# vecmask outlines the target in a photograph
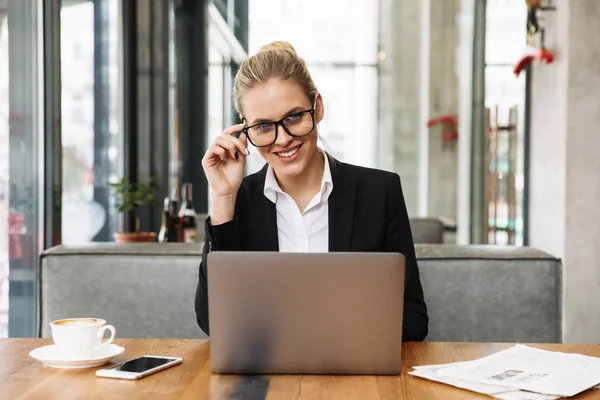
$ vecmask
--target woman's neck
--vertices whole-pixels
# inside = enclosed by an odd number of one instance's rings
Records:
[[[325,163],[324,156],[319,149],[317,149],[305,171],[301,175],[295,176],[284,176],[278,177],[276,173],[275,174],[278,183],[282,190],[293,198],[298,203],[301,198],[308,196],[311,198],[321,189],[321,184],[323,176]]]

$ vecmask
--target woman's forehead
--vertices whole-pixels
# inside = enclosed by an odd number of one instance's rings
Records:
[[[249,122],[256,119],[260,119],[277,120],[281,118],[290,110],[296,107],[310,108],[309,100],[303,90],[298,84],[288,81],[283,81],[279,79],[273,79],[249,89],[245,90],[241,97],[244,114],[244,118]]]

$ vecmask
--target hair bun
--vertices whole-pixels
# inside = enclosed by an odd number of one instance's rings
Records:
[[[274,41],[262,47],[259,51],[260,52],[272,51],[279,50],[288,50],[294,53],[295,54],[297,54],[294,47],[288,42],[284,41]]]

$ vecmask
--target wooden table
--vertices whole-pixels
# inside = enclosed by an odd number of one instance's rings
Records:
[[[462,343],[406,343],[403,349],[403,373],[399,376],[314,376],[306,375],[246,376],[216,375],[211,373],[209,362],[209,342],[204,340],[151,339],[120,339],[115,342],[125,347],[126,351],[112,362],[117,363],[146,354],[184,357],[184,363],[180,365],[138,381],[131,381],[97,378],[94,373],[97,368],[78,370],[60,370],[47,367],[27,355],[34,348],[51,343],[50,339],[0,339],[0,399],[151,399],[339,399],[445,399],[490,399],[488,397],[407,375],[412,366],[471,360],[510,347],[510,344]],[[594,345],[531,345],[544,349],[583,354],[600,357],[600,346]],[[600,398],[600,390],[593,389],[575,398],[580,399]]]

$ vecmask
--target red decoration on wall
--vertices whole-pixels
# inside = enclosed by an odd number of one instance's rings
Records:
[[[446,114],[430,119],[427,123],[427,127],[431,128],[437,125],[442,125],[442,141],[443,147],[454,142],[458,141],[458,118],[455,116]]]
[[[529,45],[527,45],[526,50],[524,54],[515,65],[513,71],[517,77],[518,77],[522,70],[526,69],[530,65],[533,60],[537,60],[542,61],[548,64],[552,63],[554,60],[554,55],[551,51]]]
[[[556,7],[552,6],[544,6],[544,0],[526,0],[528,10],[527,17],[527,45],[524,53],[521,58],[517,61],[513,69],[514,74],[518,77],[522,71],[528,68],[534,60],[538,60],[548,64],[552,63],[555,57],[553,52],[546,49],[545,44],[544,12],[549,11],[556,11]],[[536,34],[539,34],[540,47],[534,45]]]

